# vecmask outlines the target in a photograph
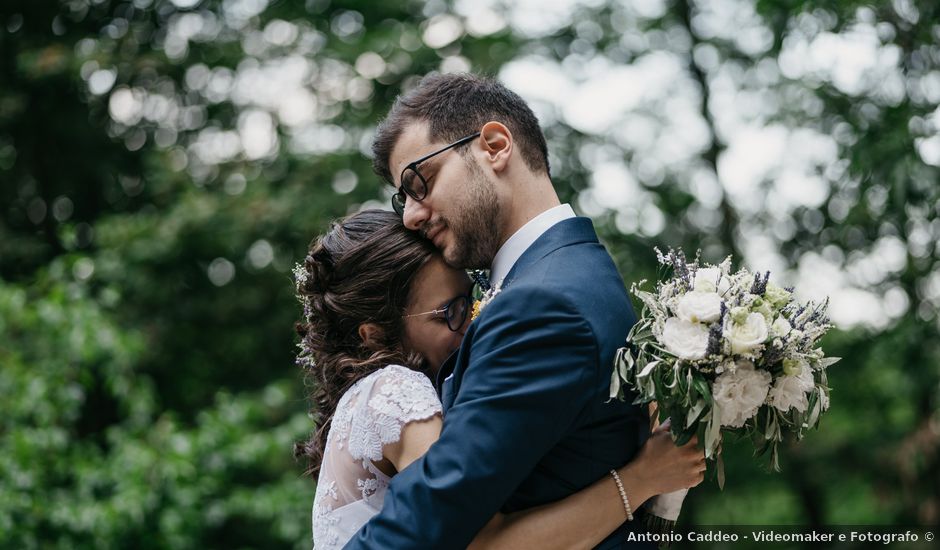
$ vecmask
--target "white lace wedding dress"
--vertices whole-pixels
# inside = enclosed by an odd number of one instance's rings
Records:
[[[382,446],[399,441],[402,427],[407,423],[426,419],[441,414],[441,404],[429,379],[423,374],[399,365],[390,365],[358,381],[340,399],[330,428],[316,490],[312,517],[314,546],[316,550],[341,549],[369,519],[380,511],[390,478],[372,464],[383,459]]]

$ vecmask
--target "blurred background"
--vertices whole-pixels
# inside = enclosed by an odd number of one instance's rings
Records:
[[[299,316],[289,271],[331,219],[368,207],[388,208],[389,192],[370,171],[371,134],[395,96],[429,71],[473,71],[496,75],[532,103],[547,134],[556,189],[581,214],[591,216],[628,282],[656,277],[654,246],[682,246],[713,262],[731,254],[809,299],[829,296],[836,329],[826,340],[828,354],[845,358],[831,369],[832,407],[818,431],[782,452],[782,474],[770,474],[743,444],[726,446],[727,485],[721,493],[713,480],[692,491],[682,524],[940,525],[940,27],[940,4],[933,0],[524,0],[388,1],[365,0],[5,0],[0,7],[0,547],[309,548],[313,482],[292,457],[292,444],[312,430],[291,326]]]

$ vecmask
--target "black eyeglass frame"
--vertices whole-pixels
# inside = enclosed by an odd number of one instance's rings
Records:
[[[403,216],[406,200],[405,195],[418,202],[427,197],[428,191],[428,182],[418,170],[418,166],[431,158],[449,150],[467,143],[481,135],[479,131],[459,139],[452,143],[436,151],[426,155],[408,164],[402,171],[400,175],[400,186],[397,192],[393,194],[391,200],[394,211],[400,216]],[[409,171],[413,171],[422,186],[420,190],[412,189],[414,178],[408,179],[408,185],[406,185],[405,174]]]
[[[453,332],[458,332],[466,321],[472,306],[473,298],[469,295],[458,295],[450,300],[441,308],[426,312],[404,315],[403,318],[407,318],[426,315],[437,314],[443,314],[449,329]],[[451,325],[456,319],[449,316],[450,309],[461,300],[465,300],[465,306],[456,327]]]

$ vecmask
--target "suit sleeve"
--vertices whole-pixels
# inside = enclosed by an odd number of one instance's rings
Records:
[[[381,512],[367,523],[346,547],[352,549],[379,548],[465,548],[545,455],[556,444],[595,395],[598,358],[597,340],[585,319],[563,296],[538,288],[509,289],[496,297],[478,321],[469,364],[464,372],[454,405],[446,412],[441,437],[425,455],[393,478]]]

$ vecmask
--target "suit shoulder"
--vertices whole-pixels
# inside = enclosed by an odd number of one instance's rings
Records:
[[[632,324],[635,317],[623,280],[612,259],[603,246],[595,242],[576,244],[559,248],[531,265],[511,283],[511,287],[516,287],[511,294],[517,297],[512,303],[534,308],[543,307],[535,304],[554,304],[578,316],[591,326],[594,333],[603,334],[609,331],[620,332],[622,323]]]
[[[545,256],[542,260],[533,266],[534,276],[530,279],[546,287],[559,289],[581,302],[584,298],[601,294],[615,300],[619,297],[626,297],[626,290],[623,280],[612,259],[603,246],[597,243],[582,243],[561,248]]]

